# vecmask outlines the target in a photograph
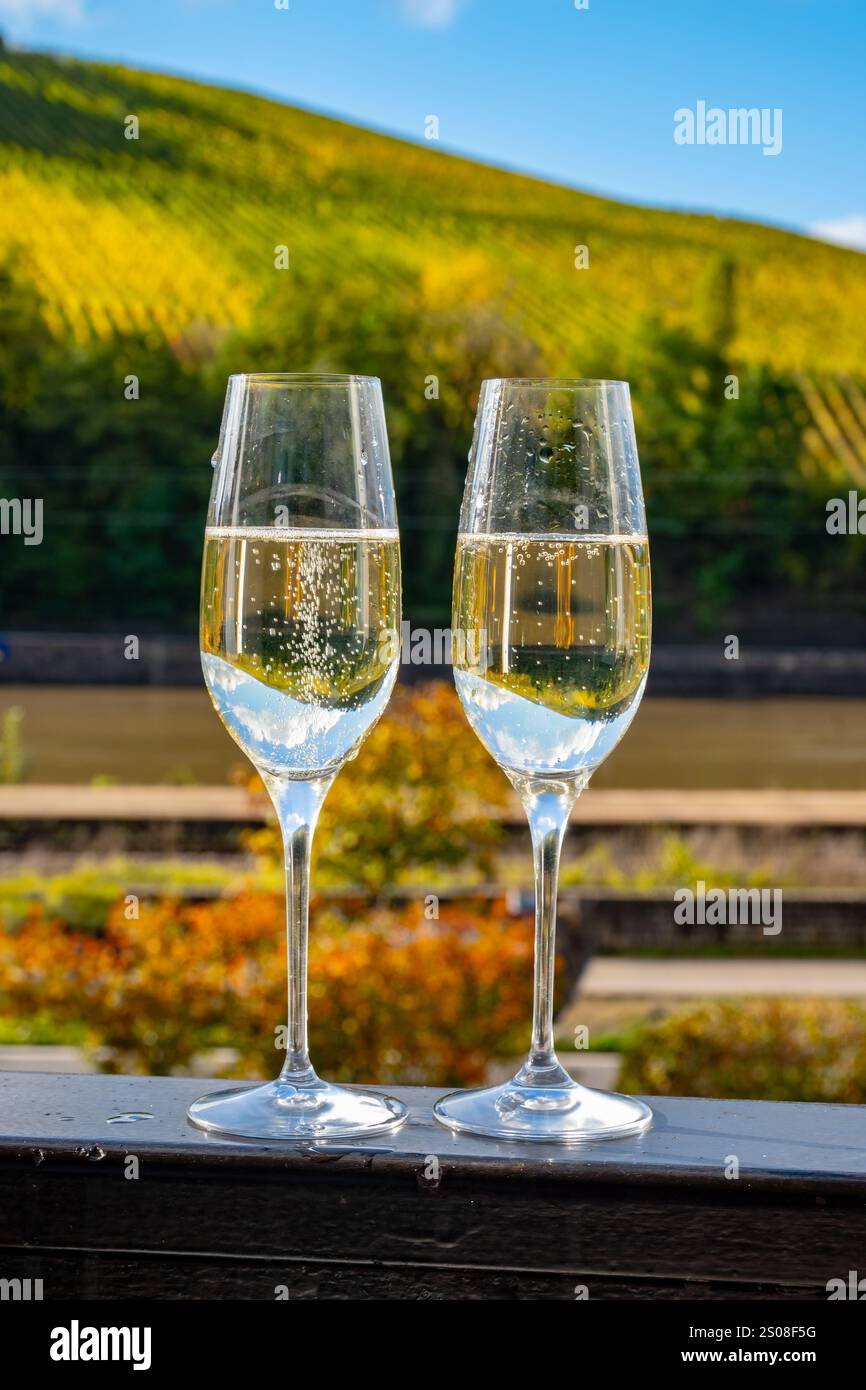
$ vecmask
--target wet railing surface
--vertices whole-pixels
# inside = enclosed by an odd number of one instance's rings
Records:
[[[225,1083],[175,1078],[0,1074],[0,1277],[10,1297],[29,1280],[41,1280],[42,1298],[274,1299],[279,1298],[662,1299],[827,1298],[827,1283],[862,1267],[866,1238],[866,1107],[652,1098],[655,1124],[642,1138],[572,1148],[496,1142],[450,1135],[430,1115],[437,1090],[390,1088],[410,1105],[410,1119],[395,1136],[358,1147],[312,1144],[300,1147],[209,1138],[186,1123],[186,1105],[199,1094]]]

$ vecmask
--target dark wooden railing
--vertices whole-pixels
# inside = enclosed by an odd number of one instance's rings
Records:
[[[411,1119],[396,1136],[361,1146],[296,1146],[210,1139],[186,1123],[185,1108],[198,1093],[224,1084],[187,1079],[3,1074],[0,1078],[0,1282],[6,1298],[40,1279],[43,1299],[86,1298],[239,1299],[320,1298],[623,1299],[826,1299],[828,1281],[866,1270],[866,1109],[860,1107],[652,1098],[655,1126],[642,1138],[570,1149],[457,1138],[432,1121],[433,1090],[399,1089],[411,1108]],[[153,1117],[123,1124],[111,1120],[130,1112]]]

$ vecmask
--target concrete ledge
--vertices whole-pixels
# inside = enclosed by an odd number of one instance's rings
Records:
[[[715,826],[787,828],[866,828],[866,791],[668,790],[588,790],[576,802],[570,823],[590,827],[641,826]],[[0,786],[0,820],[111,821],[186,821],[240,823],[262,823],[271,811],[267,798],[251,796],[243,787],[139,785],[21,784]],[[525,826],[525,818],[515,796],[511,812],[505,817],[509,823]]]
[[[731,695],[737,697],[786,694],[858,696],[866,693],[866,653],[860,647],[775,647],[743,644],[738,660],[727,660],[720,644],[654,644],[648,687],[650,695],[714,697]],[[197,635],[139,634],[139,659],[125,659],[125,633],[81,634],[38,632],[7,632],[0,635],[0,682],[161,685],[196,685],[202,682]],[[441,665],[416,666],[406,661],[401,668],[401,678],[411,682],[451,677],[450,667]]]

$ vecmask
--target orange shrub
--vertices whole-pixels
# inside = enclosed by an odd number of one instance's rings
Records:
[[[398,687],[383,718],[355,759],[342,769],[326,799],[314,842],[315,881],[323,886],[362,886],[374,892],[391,883],[429,881],[432,875],[461,868],[477,880],[492,872],[492,852],[501,832],[499,814],[512,796],[509,785],[469,726],[452,685],[442,681],[410,689]],[[246,841],[250,848],[272,862],[283,862],[279,830],[274,822],[264,829],[251,832]],[[257,775],[248,780],[265,794]]]
[[[866,1010],[860,1002],[839,999],[760,998],[708,1001],[685,1007],[661,1021],[638,1026],[626,1043],[621,1088],[629,1092],[762,1100],[858,1104],[866,1103]]]
[[[0,1013],[19,1017],[40,1009],[60,1020],[86,1021],[92,1045],[111,1050],[102,1065],[109,1070],[160,1073],[185,1068],[195,1052],[212,1045],[229,1045],[239,1049],[238,1075],[271,1077],[280,1069],[275,1032],[284,1023],[285,977],[283,959],[284,906],[279,896],[252,894],[204,905],[160,901],[129,922],[120,903],[111,912],[102,936],[69,928],[34,911],[17,931],[0,936]],[[325,1076],[344,1081],[475,1084],[482,1079],[487,1058],[522,1050],[530,1024],[532,932],[529,918],[513,919],[498,901],[480,912],[452,904],[443,908],[441,921],[426,921],[419,905],[397,911],[324,907],[316,911],[310,946],[310,1008],[314,1062]]]

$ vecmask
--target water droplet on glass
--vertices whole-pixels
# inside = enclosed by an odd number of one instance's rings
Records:
[[[151,1112],[122,1112],[122,1113],[108,1117],[106,1121],[107,1124],[128,1124],[155,1118]]]

